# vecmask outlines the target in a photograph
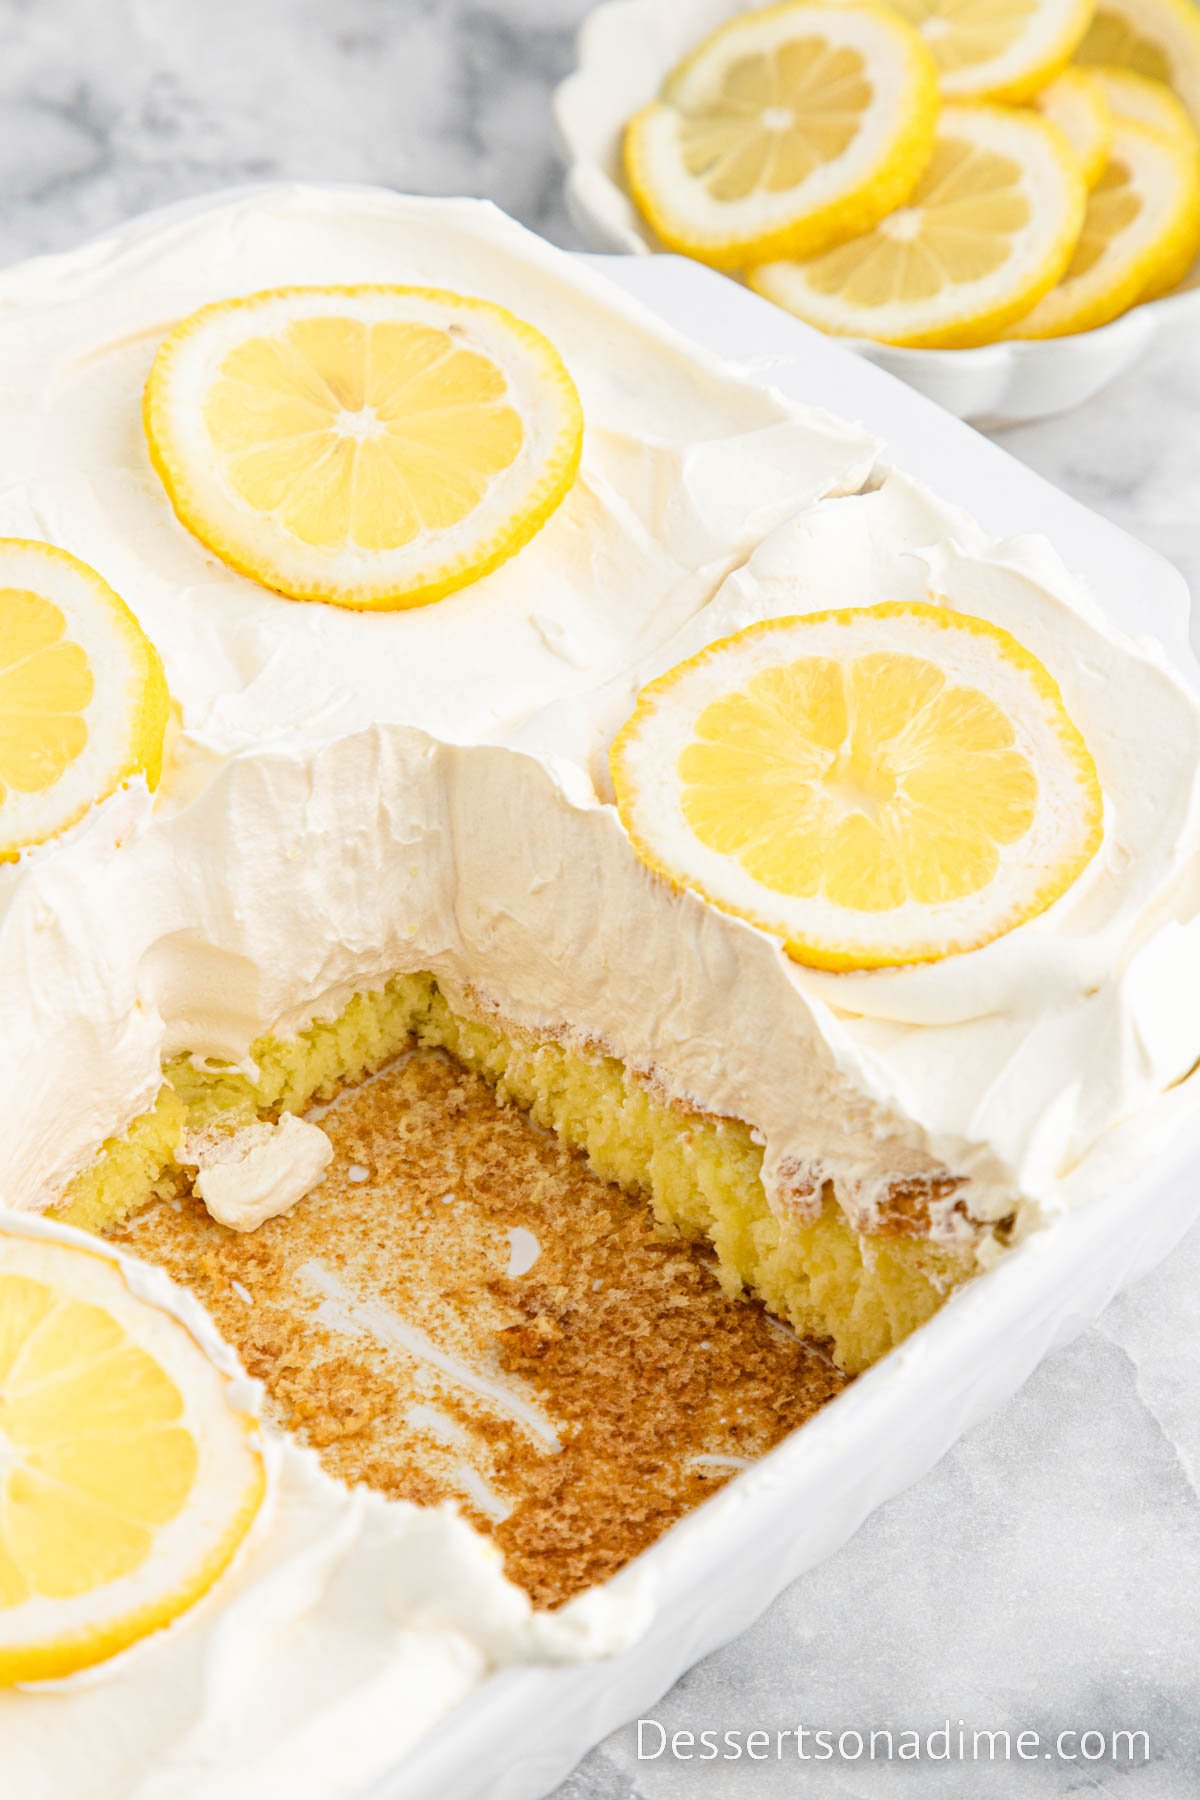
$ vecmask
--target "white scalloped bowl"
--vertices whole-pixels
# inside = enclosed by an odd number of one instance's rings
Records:
[[[577,67],[554,93],[554,119],[567,165],[566,196],[571,219],[591,250],[649,255],[663,249],[631,199],[621,173],[620,146],[627,119],[657,93],[666,74],[698,39],[734,13],[749,10],[762,0],[606,0],[587,17],[579,33]],[[957,416],[983,424],[1024,422],[1066,411],[1087,401],[1157,344],[1200,332],[1200,265],[1183,291],[1138,307],[1102,329],[1057,340],[1000,343],[969,350],[913,350],[848,337],[838,341],[897,376]]]

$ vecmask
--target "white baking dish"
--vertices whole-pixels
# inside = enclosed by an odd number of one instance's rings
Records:
[[[790,1582],[842,1545],[872,1511],[929,1469],[967,1429],[1015,1392],[1049,1350],[1076,1334],[1121,1289],[1161,1260],[1200,1213],[1200,1094],[1183,1089],[1163,1105],[1162,1152],[1156,1167],[1130,1171],[1114,1145],[1112,1195],[1032,1238],[769,1456],[733,1481],[615,1579],[617,1586],[646,1581],[654,1596],[654,1619],[644,1638],[616,1660],[565,1669],[521,1669],[494,1677],[371,1792],[370,1800],[525,1800],[548,1793],[596,1741],[650,1705],[693,1663],[749,1626]],[[889,458],[973,513],[996,534],[1041,531],[1090,583],[1106,612],[1128,630],[1157,635],[1192,674],[1186,587],[1172,567],[902,384],[748,292],[685,260],[589,258],[598,269],[697,339],[792,394],[862,422],[887,440]],[[803,1695],[804,1669],[796,1668],[795,1692]]]
[[[1116,1292],[1164,1256],[1200,1212],[1200,1099],[1182,1090],[1162,1108],[1161,1153],[1155,1168],[1130,1173],[1114,1143],[1112,1195],[1030,1240],[778,1449],[729,1484],[614,1580],[614,1588],[643,1587],[653,1606],[646,1635],[616,1659],[564,1668],[527,1667],[494,1676],[371,1791],[370,1800],[530,1800],[551,1790],[596,1741],[652,1702],[694,1662],[747,1627],[791,1581],[838,1548],[873,1510],[927,1470],[965,1430],[1015,1391],[1046,1353],[1090,1321]],[[588,258],[592,265],[697,340],[786,392],[862,423],[887,441],[890,459],[969,511],[996,535],[1041,531],[1089,582],[1105,610],[1126,630],[1157,635],[1180,665],[1196,673],[1188,643],[1188,596],[1180,576],[1164,561],[1074,502],[909,388],[753,295],[691,262],[666,258]],[[158,212],[159,221],[214,203],[211,198]],[[796,1668],[796,1692],[803,1695],[804,1670]]]
[[[620,143],[628,117],[656,94],[666,74],[700,38],[725,18],[762,0],[605,0],[586,19],[580,31],[575,71],[556,89],[553,115],[567,167],[566,196],[571,218],[591,250],[645,255],[661,248],[625,188],[620,169]],[[853,350],[897,375],[959,417],[991,423],[1026,421],[1066,411],[1089,399],[1136,362],[1156,343],[1180,341],[1200,329],[1200,278],[1188,290],[1136,308],[1100,330],[1056,340],[1000,343],[970,350],[911,350],[855,339],[844,340]]]

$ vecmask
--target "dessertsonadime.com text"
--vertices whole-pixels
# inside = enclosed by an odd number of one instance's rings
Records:
[[[1150,1736],[1144,1729],[1072,1727],[1047,1732],[1029,1728],[975,1728],[960,1719],[922,1730],[890,1727],[865,1730],[808,1727],[760,1728],[669,1729],[654,1718],[637,1720],[637,1761],[669,1760],[695,1762],[770,1761],[830,1762],[901,1761],[988,1763],[1051,1760],[1070,1763],[1140,1766],[1151,1760]]]

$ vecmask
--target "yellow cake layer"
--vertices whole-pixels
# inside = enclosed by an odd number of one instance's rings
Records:
[[[505,1030],[498,1023],[453,1009],[430,975],[397,977],[381,993],[357,995],[334,1021],[316,1023],[293,1039],[263,1038],[250,1051],[258,1076],[180,1061],[171,1065],[160,1101],[69,1188],[58,1216],[99,1230],[140,1206],[172,1171],[185,1126],[296,1110],[381,1067],[412,1043],[444,1049],[583,1155],[596,1175],[649,1198],[662,1229],[713,1245],[723,1286],[733,1295],[750,1291],[804,1336],[831,1339],[838,1363],[852,1373],[866,1368],[937,1310],[948,1293],[974,1272],[974,1259],[913,1237],[859,1235],[831,1199],[813,1223],[780,1219],[771,1211],[761,1179],[762,1152],[744,1123],[702,1116],[654,1097],[619,1061]]]
[[[99,1232],[122,1219],[149,1200],[163,1177],[174,1167],[177,1149],[187,1124],[187,1107],[168,1083],[164,1085],[153,1108],[136,1119],[124,1134],[106,1140],[94,1164],[74,1179],[52,1215],[81,1229]]]

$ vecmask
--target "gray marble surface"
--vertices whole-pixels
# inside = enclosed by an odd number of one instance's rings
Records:
[[[839,1556],[795,1586],[750,1634],[697,1669],[653,1711],[669,1729],[930,1729],[946,1718],[975,1728],[1147,1730],[1153,1759],[1141,1767],[1042,1758],[982,1769],[924,1762],[638,1762],[635,1732],[618,1732],[567,1781],[558,1800],[689,1800],[692,1795],[881,1800],[894,1794],[1055,1797],[1084,1792],[1173,1800],[1200,1792],[1200,1239],[1199,1235],[1044,1369],[1013,1404],[967,1439],[930,1477],[875,1516]],[[287,176],[372,180],[430,193],[484,193],[556,241],[571,244],[549,126],[548,93],[571,63],[573,33],[586,0],[0,0],[0,262],[71,243],[142,208],[240,181]],[[1192,354],[1145,364],[1075,416],[1005,433],[1007,447],[1067,490],[1171,556],[1200,591],[1200,343]]]

